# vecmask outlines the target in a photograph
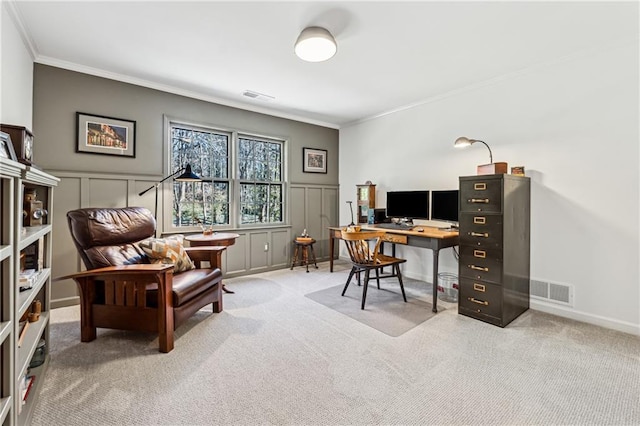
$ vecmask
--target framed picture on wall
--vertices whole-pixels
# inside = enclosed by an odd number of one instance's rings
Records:
[[[7,158],[14,161],[18,161],[13,147],[12,141],[9,134],[0,131],[0,158]]]
[[[303,148],[303,172],[308,173],[327,173],[327,150],[310,148]]]
[[[135,135],[136,121],[77,112],[77,143],[76,152],[83,153],[111,155],[126,157],[135,158]]]

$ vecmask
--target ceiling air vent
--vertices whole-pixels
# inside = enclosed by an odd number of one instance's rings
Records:
[[[274,99],[275,99],[275,97],[264,94],[249,90],[245,90],[243,93],[243,97],[244,96],[254,99],[265,101],[270,101]]]

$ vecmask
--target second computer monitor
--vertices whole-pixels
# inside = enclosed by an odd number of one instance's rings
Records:
[[[451,222],[457,224],[459,220],[458,212],[459,210],[459,190],[434,190],[431,194],[431,220]]]

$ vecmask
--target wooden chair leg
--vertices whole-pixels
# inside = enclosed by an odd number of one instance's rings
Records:
[[[377,285],[378,291],[380,288],[380,279],[379,268],[375,268],[375,272],[376,276]]]
[[[356,267],[354,265],[351,270],[347,281],[343,290],[341,296],[344,296],[347,289],[349,285],[352,278],[356,271]]]
[[[402,276],[400,271],[399,264],[395,264],[395,268],[401,290],[403,296],[404,302],[407,302],[407,298],[406,297],[404,288],[403,283]]]
[[[313,244],[311,244],[310,247],[312,258],[316,269],[318,269],[316,258],[314,250]]]
[[[289,269],[293,270],[294,266],[295,266],[298,255],[299,250],[299,246],[297,244],[296,246],[293,258],[291,268]]]
[[[365,276],[363,286],[363,294],[362,298],[361,309],[364,310],[367,292],[368,286],[369,281],[370,269],[365,270]]]

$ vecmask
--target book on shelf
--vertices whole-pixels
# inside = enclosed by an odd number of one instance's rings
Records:
[[[19,290],[22,291],[27,290],[32,288],[38,277],[39,273],[36,269],[29,268],[31,269],[26,269],[20,272],[19,281]]]
[[[25,404],[28,397],[30,391],[33,385],[35,380],[35,376],[33,375],[29,375],[25,376],[24,382],[22,390],[22,404]]]

